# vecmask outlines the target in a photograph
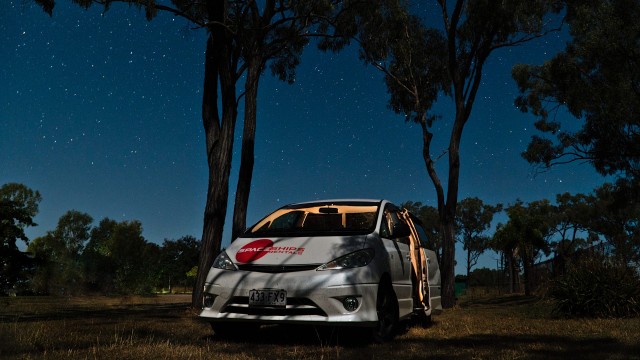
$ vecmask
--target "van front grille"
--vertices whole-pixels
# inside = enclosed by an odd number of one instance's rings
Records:
[[[306,298],[287,298],[287,303],[286,307],[250,307],[248,304],[248,297],[237,296],[232,298],[231,300],[224,308],[221,312],[224,313],[234,313],[250,315],[281,316],[308,315],[313,315],[326,317],[328,315],[312,301]]]

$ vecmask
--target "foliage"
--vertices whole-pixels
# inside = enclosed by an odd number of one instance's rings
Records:
[[[607,317],[624,318],[632,316],[640,316],[640,276],[635,268],[631,268],[623,262],[613,261],[599,257],[589,257],[578,262],[571,267],[567,274],[553,281],[550,296],[557,301],[555,311],[559,314],[575,317],[593,317],[602,318]]]
[[[83,253],[85,280],[85,284],[88,290],[92,292],[98,292],[108,294],[116,292],[115,281],[116,265],[112,258],[112,251],[114,244],[112,239],[114,235],[114,230],[118,226],[118,222],[108,218],[103,218],[98,225],[91,230],[91,238],[87,244]]]
[[[35,292],[64,295],[82,292],[84,277],[83,265],[81,257],[85,243],[89,238],[91,224],[93,220],[90,215],[72,209],[60,217],[56,229],[47,232],[45,236],[37,238],[30,244],[27,250],[34,255],[38,265],[34,272],[32,280]]]
[[[542,253],[549,255],[548,238],[552,231],[549,221],[549,215],[553,210],[548,200],[533,201],[526,205],[520,201],[510,206],[506,210],[509,217],[507,224],[499,224],[492,240],[492,248],[504,252],[509,270],[511,281],[511,290],[514,291],[513,286],[516,276],[516,262],[518,259],[523,263],[525,294],[530,295],[531,291],[530,272],[536,258]]]
[[[192,289],[194,285],[195,275],[192,271],[197,271],[197,266],[199,258],[200,241],[192,236],[185,236],[175,240],[171,240],[165,239],[162,246],[160,257],[160,279],[162,284],[168,284],[170,293],[173,287],[179,285]]]
[[[117,224],[114,229],[109,241],[111,245],[110,252],[110,259],[114,264],[116,270],[114,276],[115,289],[119,293],[145,293],[147,276],[145,272],[146,259],[144,256],[147,243],[142,234],[142,224],[138,221],[124,221]]]
[[[186,276],[189,278],[195,278],[197,274],[198,269],[197,266],[193,266],[186,274]]]
[[[476,197],[472,198],[465,198],[457,205],[456,228],[463,244],[463,248],[467,251],[466,267],[467,271],[467,277],[471,277],[471,268],[476,265],[479,257],[483,252],[489,248],[490,237],[482,234],[490,228],[495,213],[502,210],[502,204],[494,206],[484,204],[481,199]]]
[[[56,228],[44,236],[34,239],[29,245],[28,250],[35,257],[35,266],[29,278],[29,286],[34,293],[44,294],[63,295],[89,293],[114,294],[150,294],[167,276],[176,278],[180,284],[192,287],[192,283],[187,279],[187,272],[197,264],[200,242],[191,236],[186,236],[176,241],[166,240],[162,247],[146,241],[142,235],[142,224],[138,221],[116,221],[105,217],[96,227],[91,227],[92,219],[90,215],[75,211],[69,211],[61,217]]]
[[[523,156],[527,161],[546,167],[581,160],[591,161],[597,171],[603,174],[617,174],[630,178],[640,178],[640,44],[637,39],[640,35],[640,2],[632,0],[596,1],[572,0],[568,2],[566,20],[572,37],[565,50],[540,66],[520,65],[514,67],[513,74],[521,93],[515,103],[524,111],[530,111],[539,118],[536,128],[549,136],[534,136]],[[578,120],[579,130],[574,131],[565,130],[557,115],[561,109],[565,109]],[[575,128],[574,124],[567,122],[568,128]]]
[[[149,244],[142,235],[142,224],[138,221],[125,221],[119,222],[105,218],[91,232],[91,238],[83,255],[86,279],[86,284],[89,289],[103,293],[142,294],[151,292],[154,284],[154,273],[158,271],[160,248],[154,244]]]
[[[8,183],[0,187],[0,237],[3,248],[15,248],[18,238],[28,244],[28,240],[23,230],[29,226],[36,226],[32,219],[38,212],[38,208],[41,197],[40,193],[29,188],[22,184],[14,183]]]
[[[499,270],[484,267],[482,268],[474,269],[467,280],[469,286],[494,286],[500,284],[503,278],[503,273]]]
[[[592,231],[602,234],[606,241],[613,246],[615,256],[624,263],[633,262],[638,266],[640,262],[640,201],[640,188],[630,184],[624,179],[615,184],[605,184],[595,190],[592,205],[593,210],[590,222]]]
[[[24,231],[27,226],[36,226],[33,220],[38,211],[38,206],[41,199],[41,195],[38,191],[34,191],[23,184],[13,183],[8,183],[0,187],[0,294],[6,293],[25,280],[24,275],[24,270],[31,265],[30,259],[18,249],[17,244],[18,238],[28,244],[28,240]]]

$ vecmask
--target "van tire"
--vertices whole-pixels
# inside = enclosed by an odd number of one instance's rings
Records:
[[[373,330],[372,335],[373,340],[377,343],[383,343],[392,340],[395,336],[399,322],[398,307],[397,299],[390,284],[386,283],[382,283],[379,285],[376,303],[376,308],[378,319],[377,323]]]

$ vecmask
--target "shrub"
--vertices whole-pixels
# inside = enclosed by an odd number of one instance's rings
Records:
[[[555,312],[562,315],[574,317],[587,317],[608,318],[631,317],[640,315],[640,277],[637,270],[625,264],[601,258],[589,258],[581,261],[571,266],[565,275],[552,282],[549,296],[556,300]]]

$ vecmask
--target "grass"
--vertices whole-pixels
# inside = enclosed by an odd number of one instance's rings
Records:
[[[97,359],[111,358],[128,359],[391,359],[397,360],[433,358],[456,359],[640,359],[640,319],[601,319],[575,320],[553,318],[550,314],[550,304],[535,297],[514,296],[462,298],[459,305],[434,318],[434,323],[430,328],[409,327],[393,341],[386,344],[371,344],[353,336],[359,330],[351,327],[335,333],[328,328],[277,326],[263,327],[253,338],[238,340],[221,339],[213,335],[208,325],[196,319],[196,313],[189,308],[189,295],[168,295],[153,297],[82,297],[66,298],[44,297],[0,298],[0,359],[60,358]]]

